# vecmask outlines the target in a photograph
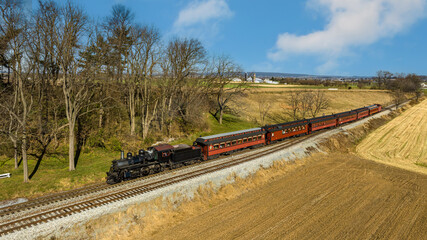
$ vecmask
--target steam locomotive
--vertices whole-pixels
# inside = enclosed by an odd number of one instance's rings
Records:
[[[138,154],[133,156],[132,153],[128,153],[125,159],[123,151],[120,160],[112,160],[112,165],[107,175],[107,183],[112,184],[126,180],[160,172],[167,168],[172,169],[202,161],[216,158],[222,155],[227,155],[245,149],[250,149],[274,143],[292,137],[296,137],[307,134],[327,128],[337,127],[343,124],[361,119],[377,113],[382,110],[382,106],[378,104],[373,105],[349,111],[325,116],[289,122],[249,129],[197,138],[192,146],[181,144],[175,145],[163,144],[151,147],[146,150],[140,150]]]
[[[145,150],[139,150],[138,154],[134,156],[129,151],[125,159],[123,151],[121,154],[121,159],[112,161],[112,165],[109,172],[107,172],[107,183],[112,184],[120,182],[123,180],[128,179],[135,178],[148,175],[152,173],[157,173],[162,171],[166,168],[172,169],[181,167],[181,166],[193,164],[200,161],[202,158],[201,148],[196,146],[191,146],[184,144],[174,145],[174,146],[167,144],[156,145]]]

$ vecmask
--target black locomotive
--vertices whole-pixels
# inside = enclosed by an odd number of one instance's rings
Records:
[[[174,145],[174,146],[167,144],[156,145],[145,150],[139,150],[138,155],[132,155],[132,153],[128,153],[125,159],[123,152],[120,160],[116,160],[112,161],[112,165],[107,173],[107,183],[112,184],[120,182],[124,180],[145,176],[153,173],[157,173],[162,171],[166,168],[172,169],[180,167],[184,165],[189,165],[198,162],[202,159],[202,155],[201,148],[197,146],[191,146],[184,144]]]

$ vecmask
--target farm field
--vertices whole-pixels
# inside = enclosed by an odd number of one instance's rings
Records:
[[[260,122],[260,106],[265,107],[266,104],[270,104],[269,113],[280,113],[284,111],[282,107],[286,107],[286,101],[289,96],[289,91],[307,91],[303,89],[261,88],[259,89],[252,89],[248,92],[248,96],[236,102],[237,108],[240,109],[240,115],[248,121],[256,121]],[[326,97],[330,103],[328,108],[321,111],[319,115],[324,114],[328,114],[346,111],[357,108],[370,105],[376,103],[384,105],[389,105],[392,101],[392,97],[388,92],[380,90],[338,90],[334,91],[324,90],[319,90],[324,92]],[[269,120],[267,117],[267,123],[273,123]],[[318,91],[315,89],[309,90],[310,91]]]
[[[289,165],[290,170],[255,188],[250,186],[271,177],[272,172],[266,171],[249,180],[243,180],[242,186],[225,188],[215,195],[207,193],[206,198],[198,199],[196,203],[180,206],[181,212],[174,214],[155,215],[127,228],[107,227],[100,223],[92,229],[105,228],[97,237],[101,239],[111,239],[119,234],[121,239],[138,239],[143,236],[149,239],[369,239],[425,239],[425,227],[427,223],[427,182],[426,175],[388,166],[353,155],[336,153],[334,154],[317,156],[307,160],[303,164]],[[116,219],[108,218],[103,222],[132,221],[133,211],[129,211]],[[253,189],[239,195],[235,193],[244,189]],[[161,224],[153,229],[155,223]]]
[[[359,156],[386,164],[422,173],[427,174],[427,100],[409,109],[385,125],[379,128],[367,137],[357,146],[356,150]]]

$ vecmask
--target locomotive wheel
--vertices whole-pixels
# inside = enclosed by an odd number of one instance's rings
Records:
[[[155,174],[156,173],[160,173],[159,172],[163,171],[163,167],[159,164],[157,164],[154,169]]]
[[[150,174],[150,169],[146,168],[148,167],[144,167],[140,169],[140,175],[142,176],[146,176]]]

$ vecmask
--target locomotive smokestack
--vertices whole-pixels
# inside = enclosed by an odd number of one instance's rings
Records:
[[[125,159],[124,158],[124,151],[121,151],[121,160]]]

